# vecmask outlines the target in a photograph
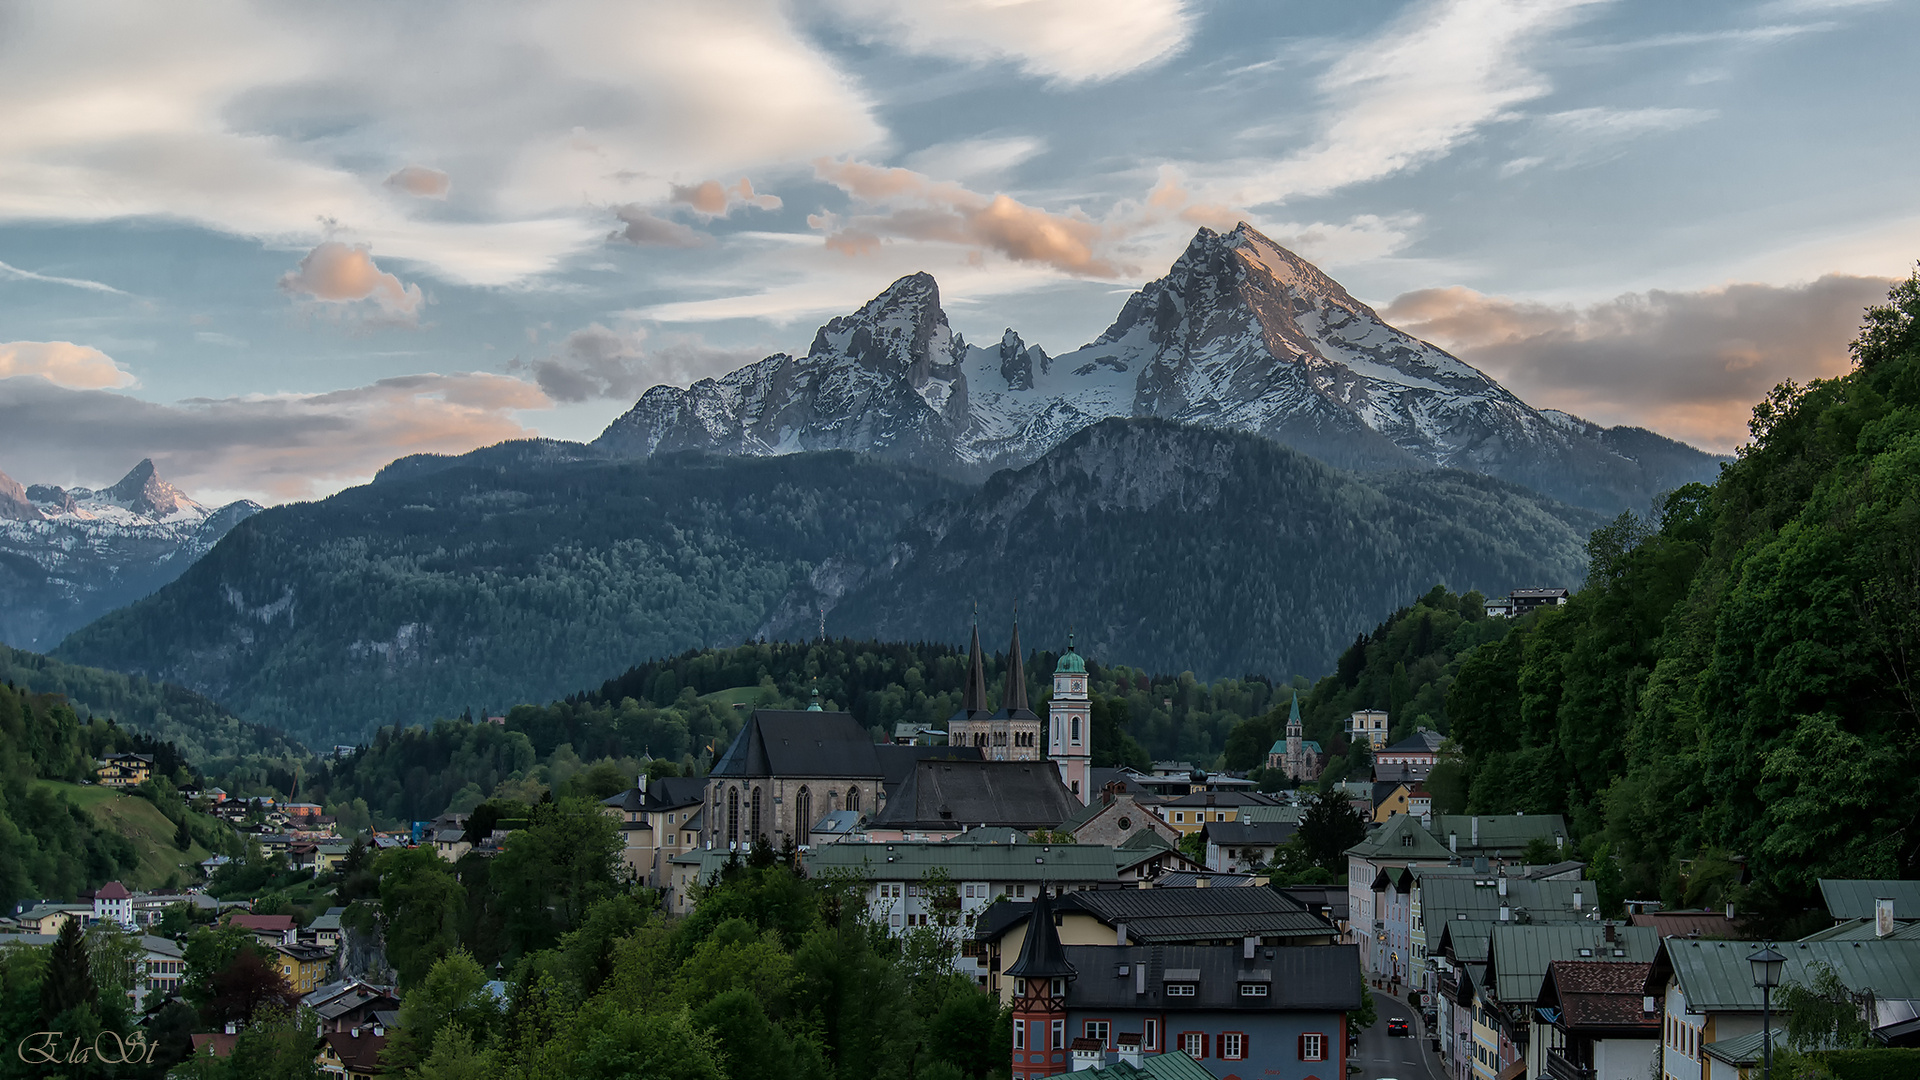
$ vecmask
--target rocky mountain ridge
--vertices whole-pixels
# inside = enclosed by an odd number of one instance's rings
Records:
[[[688,388],[656,385],[593,444],[611,455],[633,457],[688,449],[766,456],[820,448],[862,451],[981,478],[995,469],[1027,465],[1076,432],[1110,417],[1152,417],[1262,435],[1336,466],[1366,471],[1454,467],[1515,481],[1570,503],[1609,512],[1644,508],[1654,494],[1690,481],[1711,479],[1721,459],[1640,428],[1607,428],[1529,405],[1487,376],[1437,347],[1396,329],[1320,270],[1243,223],[1227,235],[1202,228],[1168,273],[1131,295],[1108,330],[1080,349],[1053,357],[1009,328],[994,347],[972,346],[951,330],[934,279],[924,272],[900,279],[859,311],[824,325],[803,359],[782,353]]]
[[[101,489],[20,483],[0,472],[0,643],[42,651],[100,615],[144,597],[174,579],[225,536],[234,525],[264,508],[248,499],[217,507],[203,505],[160,477],[151,459],[144,459],[116,483]]]

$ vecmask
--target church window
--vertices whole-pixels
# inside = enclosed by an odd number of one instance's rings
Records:
[[[749,828],[749,838],[750,842],[759,840],[764,834],[762,819],[762,790],[756,786],[751,793]]]
[[[1081,721],[1079,716],[1076,715],[1071,718],[1071,739],[1073,743],[1077,745],[1080,741],[1081,733]]]
[[[810,846],[811,822],[811,794],[808,787],[802,786],[796,796],[796,820],[797,846]]]
[[[1117,819],[1116,824],[1121,831],[1126,831],[1130,829],[1132,825],[1130,817],[1123,815]]]
[[[737,788],[730,788],[728,792],[727,807],[727,841],[730,847],[736,844],[739,838],[739,819],[740,805],[739,792]]]
[[[850,787],[847,794],[846,801],[846,809],[850,811],[857,812],[861,810],[860,793],[857,787]]]

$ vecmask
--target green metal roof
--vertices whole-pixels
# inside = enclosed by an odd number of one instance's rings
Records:
[[[1417,819],[1407,815],[1396,815],[1360,843],[1347,850],[1346,854],[1366,859],[1375,858],[1398,861],[1428,861],[1445,860],[1451,856],[1449,850],[1423,827]]]
[[[1588,881],[1538,880],[1508,877],[1508,896],[1500,897],[1495,874],[1473,874],[1469,868],[1445,867],[1443,871],[1418,876],[1422,920],[1430,927],[1459,919],[1497,921],[1500,907],[1507,906],[1512,921],[1536,924],[1573,922],[1597,911],[1596,885]],[[1573,894],[1582,893],[1582,908],[1573,908]],[[1465,875],[1451,872],[1457,869],[1469,869]]]
[[[1818,883],[1830,914],[1835,920],[1874,917],[1877,898],[1893,899],[1895,918],[1905,920],[1920,920],[1920,880],[1858,879],[1820,879]]]
[[[1798,940],[1805,941],[1870,940],[1879,937],[1876,922],[1872,917],[1847,920],[1807,935]],[[1896,923],[1896,929],[1887,937],[1894,940],[1920,940],[1920,921],[1910,922],[1903,921]]]
[[[1101,845],[982,844],[949,842],[844,843],[821,846],[803,856],[810,873],[850,870],[871,881],[919,881],[933,868],[944,868],[954,881],[1059,882],[1110,882],[1118,880],[1115,849]]]
[[[1562,815],[1555,814],[1537,815],[1511,814],[1507,815],[1439,815],[1434,820],[1433,833],[1445,847],[1449,834],[1457,835],[1458,848],[1463,853],[1483,854],[1495,850],[1520,852],[1534,839],[1542,836],[1550,841],[1570,836]],[[1478,843],[1473,840],[1476,827],[1478,831]]]
[[[1883,999],[1920,999],[1920,940],[1886,939],[1772,943],[1786,959],[1782,980],[1809,985],[1815,963],[1829,964],[1844,985],[1856,992],[1870,990]],[[1663,968],[1672,972],[1692,1009],[1699,1011],[1760,1012],[1761,992],[1754,986],[1748,957],[1761,947],[1761,943],[1668,938],[1662,943],[1664,962],[1656,962],[1656,979]]]
[[[1238,819],[1243,821],[1299,824],[1303,819],[1304,811],[1302,807],[1288,805],[1274,806],[1264,806],[1250,805],[1240,809]]]
[[[1701,1048],[1704,1053],[1737,1067],[1753,1066],[1759,1063],[1763,1055],[1763,1042],[1766,1032],[1757,1031],[1747,1035],[1703,1044]],[[1781,1026],[1772,1029],[1772,1045],[1777,1049],[1787,1046],[1787,1030]]]
[[[1654,929],[1614,924],[1615,941],[1606,940],[1606,927],[1598,922],[1540,925],[1495,924],[1491,930],[1488,953],[1488,969],[1496,999],[1504,1003],[1530,1005],[1537,1000],[1551,961],[1612,960],[1641,964],[1652,962],[1661,942]]]
[[[1075,1075],[1102,1080],[1214,1080],[1212,1074],[1182,1052],[1172,1051],[1167,1053],[1143,1057],[1141,1065],[1135,1066],[1122,1062],[1084,1071]]]
[[[1070,638],[1067,651],[1059,658],[1056,668],[1056,673],[1085,673],[1086,669],[1084,660],[1075,650],[1072,641],[1072,634]]]

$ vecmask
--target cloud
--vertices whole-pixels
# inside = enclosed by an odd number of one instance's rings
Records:
[[[179,221],[271,243],[309,245],[331,238],[364,243],[451,283],[509,285],[547,272],[603,241],[605,206],[664,203],[672,176],[721,176],[857,151],[885,136],[864,91],[794,24],[785,0],[734,0],[725,4],[630,3],[625,0],[555,0],[537,5],[500,3],[463,6],[456,26],[397,6],[375,6],[352,18],[257,0],[166,11],[132,0],[46,6],[0,37],[0,222]],[[445,200],[397,199],[370,162],[426,162],[462,178]]]
[[[1346,47],[1317,85],[1330,111],[1313,146],[1244,177],[1233,200],[1254,205],[1320,195],[1415,168],[1442,157],[1475,136],[1484,126],[1512,118],[1514,107],[1548,93],[1547,79],[1527,63],[1527,51],[1544,35],[1571,22],[1579,10],[1595,0],[1431,0],[1414,8],[1374,40]]]
[[[116,388],[131,386],[138,380],[99,349],[63,341],[39,342],[18,341],[0,344],[0,380],[28,376],[39,376],[59,386],[80,389]]]
[[[1591,107],[1546,114],[1534,120],[1533,148],[1541,152],[1509,161],[1501,170],[1502,176],[1510,176],[1550,161],[1563,168],[1606,160],[1621,154],[1624,144],[1646,135],[1677,131],[1717,118],[1717,110],[1690,108],[1649,108],[1627,109]]]
[[[334,392],[191,399],[170,405],[148,402],[107,390],[63,388],[37,378],[0,380],[0,457],[21,474],[46,483],[93,483],[122,474],[130,462],[151,456],[167,479],[196,494],[248,495],[269,502],[313,497],[365,480],[394,457],[420,452],[459,453],[506,439],[536,435],[512,417],[513,411],[551,406],[539,389],[520,379],[484,373],[416,374]]]
[[[833,214],[809,215],[809,225],[827,233],[826,245],[849,255],[870,254],[887,237],[944,242],[991,250],[1018,261],[1042,264],[1072,275],[1099,277],[1116,277],[1122,270],[1093,250],[1105,233],[1102,227],[1079,213],[1055,214],[1019,203],[1005,194],[987,196],[950,181],[938,181],[906,168],[887,168],[852,160],[821,159],[815,163],[816,175],[846,192],[858,202],[887,209],[885,213],[853,215],[843,221]]]
[[[718,376],[761,357],[756,351],[715,348],[696,335],[670,335],[647,347],[649,332],[639,328],[621,332],[596,323],[571,333],[550,353],[526,364],[516,362],[512,369],[529,371],[542,391],[557,402],[580,402],[597,398],[634,402],[647,388],[664,383],[686,386],[699,379]]]
[[[407,165],[388,176],[384,183],[389,188],[419,197],[444,200],[450,188],[449,174],[439,170],[417,165]]]
[[[1586,307],[1561,307],[1485,295],[1460,287],[1416,291],[1399,296],[1381,313],[1397,326],[1442,345],[1491,374],[1533,405],[1563,409],[1599,423],[1645,426],[1723,452],[1742,444],[1752,405],[1780,381],[1829,377],[1849,370],[1848,342],[1856,335],[1864,307],[1885,299],[1886,279],[1835,275],[1797,286],[1741,284],[1690,292],[1656,290],[1629,294]]]
[[[905,160],[905,166],[924,174],[955,180],[966,180],[998,176],[1043,153],[1047,144],[1042,138],[1022,135],[993,138],[979,138],[935,144],[910,154]]]
[[[711,236],[683,224],[659,217],[636,203],[612,208],[615,215],[625,226],[607,235],[607,239],[634,245],[690,248],[703,246],[712,242]]]
[[[829,0],[850,26],[912,52],[974,62],[1010,60],[1026,73],[1069,84],[1106,80],[1157,65],[1182,50],[1193,32],[1195,16],[1184,0],[916,0],[908,5],[881,0]]]
[[[20,280],[56,284],[92,291],[121,295],[126,295],[123,291],[103,283],[89,280],[46,275],[21,269],[0,261],[0,279]]]
[[[708,180],[692,186],[673,185],[670,191],[670,198],[672,202],[686,205],[705,217],[725,217],[733,208],[745,205],[767,210],[777,210],[784,204],[779,197],[769,194],[756,194],[750,181],[743,177],[733,186],[724,186],[717,180]]]
[[[413,324],[424,301],[422,292],[417,284],[403,284],[395,275],[378,270],[366,245],[349,245],[336,241],[325,241],[314,248],[301,261],[297,270],[284,274],[279,283],[281,289],[291,295],[308,297],[324,303],[344,304],[370,299],[390,321]]]

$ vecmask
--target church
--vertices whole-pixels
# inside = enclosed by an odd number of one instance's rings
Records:
[[[1091,740],[1087,675],[1084,659],[1075,651],[1070,634],[1068,647],[1057,663],[1046,723],[1030,709],[1018,623],[1014,625],[1001,707],[993,712],[987,708],[984,657],[976,623],[970,644],[969,671],[960,708],[948,721],[948,746],[977,749],[983,759],[991,761],[1040,761],[1043,756],[1041,742],[1046,739],[1044,758],[1056,762],[1062,782],[1082,805],[1089,803]]]

